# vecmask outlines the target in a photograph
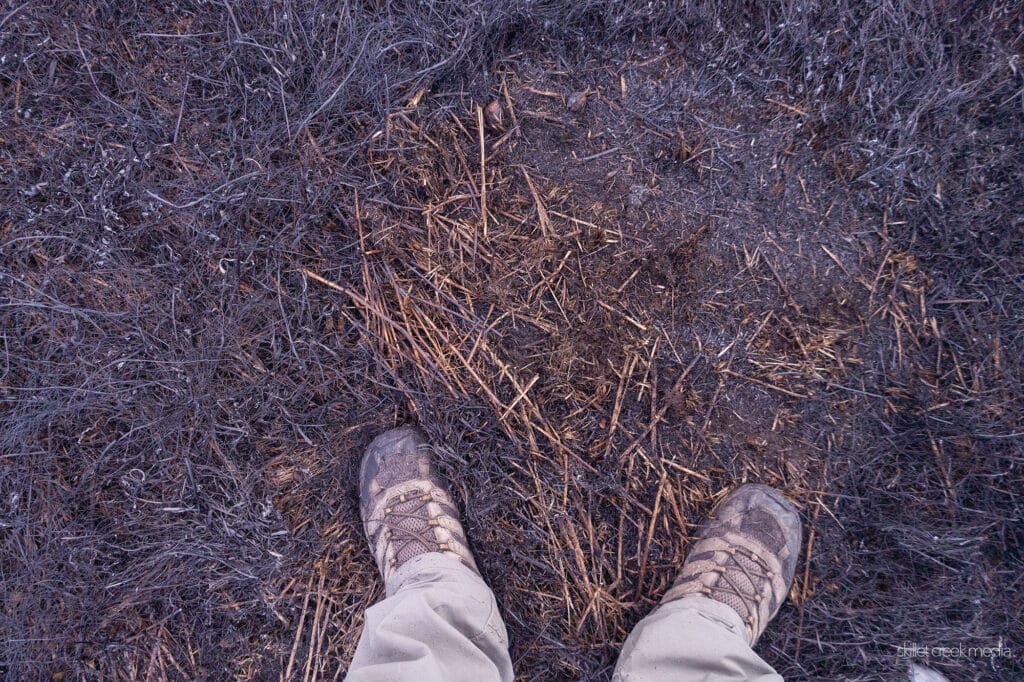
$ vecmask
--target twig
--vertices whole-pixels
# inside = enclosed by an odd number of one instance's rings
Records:
[[[798,633],[796,641],[796,647],[794,659],[798,660],[801,644],[804,619],[804,604],[806,603],[809,586],[811,559],[816,531],[816,523],[821,507],[820,499],[819,504],[815,508],[811,523],[805,558],[805,563],[802,583],[801,596],[799,607],[799,612]]]
[[[281,680],[291,680],[292,676],[291,674],[302,633],[306,614],[308,610],[309,601],[311,593],[310,587],[307,583],[307,587],[299,620],[291,651],[285,672]]]
[[[581,162],[585,162],[595,160],[619,151],[621,150],[621,147],[613,147],[606,150],[584,157],[576,159],[576,161]]]
[[[477,117],[479,136],[481,185],[480,190],[482,233],[484,240],[488,235],[487,189],[486,168],[486,154],[484,132],[484,120],[483,109],[477,104]]]
[[[734,371],[730,369],[723,369],[721,373],[750,382],[795,398],[808,398],[813,396],[813,392],[806,394],[798,393],[775,385]]]
[[[639,571],[637,579],[635,598],[639,599],[642,594],[650,547],[653,538],[654,530],[660,509],[661,501],[667,481],[667,472],[662,472],[653,507],[653,512],[648,526],[644,549],[640,561]]]
[[[538,213],[538,218],[542,233],[546,236],[550,236],[550,220],[546,209],[525,167],[520,166],[521,173],[522,172],[532,196]]]

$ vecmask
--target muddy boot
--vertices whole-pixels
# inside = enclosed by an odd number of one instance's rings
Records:
[[[446,554],[458,559],[475,572],[479,573],[467,543],[458,512],[433,462],[433,452],[419,428],[408,426],[390,430],[376,437],[370,444],[362,460],[360,475],[361,514],[366,534],[385,583],[398,568],[414,557],[431,552]]]
[[[672,587],[663,598],[663,603],[681,599],[711,599],[731,607],[744,623],[748,644],[755,643],[786,597],[793,579],[802,540],[801,521],[792,504],[779,492],[767,486],[747,483],[729,494],[715,509],[700,530],[699,539],[690,551]]]

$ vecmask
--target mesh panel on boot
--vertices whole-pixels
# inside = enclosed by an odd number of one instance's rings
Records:
[[[436,551],[437,547],[432,528],[429,524],[429,518],[423,509],[424,503],[418,496],[419,491],[412,491],[413,498],[393,505],[389,520],[392,531],[391,541],[397,546],[396,560],[400,564],[414,557],[429,551]]]
[[[741,595],[751,595],[760,592],[760,585],[752,582],[751,577],[758,583],[763,581],[759,578],[763,573],[763,569],[746,556],[734,552],[731,556],[733,561],[727,561],[724,566],[725,574],[720,576],[712,590],[711,597],[733,608],[744,619],[751,615],[756,605],[748,603],[748,598],[736,594],[737,590]]]

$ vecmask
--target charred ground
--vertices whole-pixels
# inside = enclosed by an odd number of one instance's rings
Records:
[[[56,12],[18,5],[1,15],[3,339],[0,451],[4,666],[11,679],[54,674],[88,678],[334,677],[350,658],[366,608],[382,591],[359,528],[354,476],[361,449],[379,429],[416,419],[432,434],[465,509],[470,540],[509,624],[517,673],[525,679],[606,679],[628,629],[656,603],[686,551],[695,522],[737,481],[763,481],[787,491],[806,518],[805,557],[788,603],[758,648],[788,678],[898,679],[906,667],[895,651],[901,644],[1009,646],[1015,658],[931,661],[955,679],[1012,679],[1021,673],[1021,521],[1022,79],[1020,7],[914,3],[675,6],[625,3],[356,4],[148,6],[117,2]]]

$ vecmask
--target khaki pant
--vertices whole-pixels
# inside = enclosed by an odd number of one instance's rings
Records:
[[[398,569],[392,577],[384,600],[367,610],[365,624],[347,678],[351,682],[448,682],[455,681],[481,682],[514,680],[508,648],[508,637],[493,594],[481,578],[455,559],[436,553],[419,555]],[[745,643],[740,617],[729,607],[705,598],[685,598],[659,606],[637,625],[625,643],[613,679],[625,682],[664,680],[751,680],[779,682],[783,679]]]

